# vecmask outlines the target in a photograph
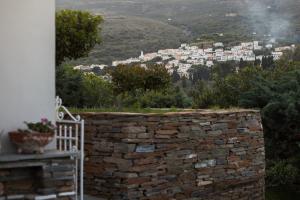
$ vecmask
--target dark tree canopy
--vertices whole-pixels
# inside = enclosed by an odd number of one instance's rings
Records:
[[[92,50],[95,45],[101,42],[100,34],[100,30],[101,30],[99,26],[103,21],[102,17],[94,15],[88,12],[69,10],[64,10],[56,12],[56,62],[58,66],[66,59],[75,59],[86,56]]]
[[[295,50],[293,57],[293,60],[299,62],[300,62],[300,46],[298,46]]]
[[[209,67],[202,65],[196,65],[192,66],[189,70],[189,78],[192,82],[195,85],[198,81],[203,80],[207,81],[210,80],[211,76],[211,71]]]

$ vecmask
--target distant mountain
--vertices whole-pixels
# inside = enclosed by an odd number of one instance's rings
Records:
[[[270,35],[283,42],[296,42],[300,40],[300,0],[56,0],[58,9],[64,8],[86,10],[103,15],[105,19],[105,23],[103,27],[103,44],[95,48],[88,58],[81,59],[71,63],[105,63],[110,64],[112,60],[120,59],[137,56],[141,50],[148,52],[155,51],[159,49],[176,47],[182,42],[187,42],[198,41],[204,39],[218,40],[228,42],[253,39],[253,37],[261,38],[265,35]],[[218,33],[223,33],[224,37],[217,37]],[[255,31],[256,35],[252,35]]]

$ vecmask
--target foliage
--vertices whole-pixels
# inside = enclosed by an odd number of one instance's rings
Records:
[[[127,92],[120,95],[119,94],[119,99],[118,104],[119,108],[129,107],[134,108],[186,108],[191,106],[191,100],[178,88],[166,88],[163,90],[158,90],[160,91],[152,90],[146,91],[138,90],[133,93],[129,93]]]
[[[64,101],[65,106],[82,107],[84,103],[83,92],[83,80],[84,76],[83,76],[82,72],[81,72],[77,70],[72,70],[74,69],[69,66],[63,65],[56,69],[56,94],[61,97]]]
[[[178,69],[174,69],[172,75],[171,74],[172,82],[172,83],[176,83],[176,82],[180,81],[181,78],[178,72]]]
[[[229,61],[225,62],[221,62],[217,63],[213,66],[213,73],[215,77],[224,78],[227,76],[236,72],[236,67],[239,65],[234,61]]]
[[[273,69],[275,68],[275,64],[274,59],[272,56],[263,56],[261,63],[262,68],[266,70]]]
[[[239,69],[243,69],[243,68],[247,67],[247,62],[245,61],[241,58],[239,64]]]
[[[294,61],[300,62],[300,45],[298,45],[294,52],[292,57]]]
[[[100,77],[92,74],[86,74],[83,79],[83,94],[84,106],[87,107],[96,107],[100,108],[109,107],[113,105],[114,103],[114,99],[113,88],[112,84],[104,80]]]
[[[264,126],[265,134],[267,141],[266,145],[267,149],[267,154],[269,158],[286,158],[300,153],[300,149],[295,140],[300,130],[300,70],[293,70],[289,72],[286,72],[274,80],[263,79],[253,84],[253,88],[246,92],[241,97],[240,104],[244,107],[258,107],[262,109],[262,114]]]
[[[85,74],[77,70],[73,70],[73,68],[69,66],[63,65],[57,69],[56,85],[57,91],[57,95],[61,97],[64,101],[64,105],[71,107],[80,107],[78,108],[87,107],[104,107],[108,106],[109,107],[114,105],[114,100],[115,98],[113,92],[113,85],[110,83],[95,75],[91,74]]]
[[[171,107],[180,108],[184,108],[189,107],[191,106],[191,102],[182,92],[179,88],[176,88],[172,90],[162,91],[151,91],[147,92],[141,97],[140,102],[141,107],[158,108],[173,108]]]
[[[27,125],[27,129],[25,130],[19,130],[20,132],[29,133],[53,133],[55,129],[55,125],[52,124],[48,119],[44,118],[42,118],[40,122],[32,123],[34,122],[23,122]]]
[[[202,81],[198,81],[194,88],[190,93],[193,99],[193,107],[200,108],[207,108],[211,106],[215,105],[215,97],[213,91],[209,85],[205,84],[206,83]]]
[[[169,86],[171,82],[171,78],[167,70],[164,66],[158,65],[150,65],[144,68],[139,65],[129,66],[124,65],[120,65],[115,68],[111,73],[113,82],[115,86],[115,91],[118,93],[123,93],[130,92],[134,93],[139,90],[145,91],[150,90],[155,90],[157,91],[165,88]]]
[[[200,86],[196,90],[193,94],[195,106],[200,108],[214,106],[219,106],[228,108],[233,106],[235,107],[239,105],[239,101],[240,95],[244,92],[248,91],[252,86],[255,81],[259,76],[263,76],[262,68],[257,67],[248,67],[243,69],[238,73],[234,73],[229,75],[224,78],[217,76],[214,79],[214,83],[210,86],[206,85],[202,82]]]
[[[285,185],[287,186],[281,186],[275,187],[269,188],[271,187],[266,188],[266,200],[295,200],[299,198],[300,193],[298,188],[291,187],[290,185]]]
[[[196,84],[198,81],[203,80],[207,81],[211,79],[211,69],[209,67],[202,65],[193,65],[188,71],[189,75],[189,79],[191,80],[193,84]]]
[[[93,15],[88,12],[71,10],[61,10],[56,13],[56,59],[57,65],[60,65],[66,58],[71,59],[76,59],[87,55],[94,47],[97,44],[101,41],[99,36],[100,30],[99,26],[103,21],[101,16],[97,16]]]
[[[289,185],[293,183],[297,180],[299,172],[299,169],[288,162],[289,161],[284,160],[280,160],[276,162],[273,162],[271,167],[268,168],[267,173],[267,181],[268,185],[273,187],[276,186]]]

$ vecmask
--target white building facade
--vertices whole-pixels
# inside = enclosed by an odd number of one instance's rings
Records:
[[[1,26],[0,33],[0,106],[0,131],[3,133],[1,137],[2,151],[9,152],[13,151],[7,135],[8,132],[22,127],[24,121],[38,121],[42,118],[47,118],[53,122],[55,119],[55,0],[0,0],[0,22]]]

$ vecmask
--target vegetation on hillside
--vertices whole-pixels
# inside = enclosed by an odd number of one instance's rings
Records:
[[[67,8],[82,10],[88,10],[94,13],[103,15],[105,20],[103,27],[102,36],[104,41],[101,45],[97,45],[88,57],[83,58],[71,62],[71,64],[111,64],[111,61],[116,60],[125,59],[138,56],[141,50],[145,52],[153,52],[161,49],[178,47],[181,42],[186,42],[221,41],[228,44],[243,41],[248,41],[254,38],[260,40],[265,39],[264,34],[268,35],[273,28],[268,27],[273,24],[275,29],[280,28],[283,24],[281,18],[289,22],[288,28],[282,30],[282,36],[278,36],[278,41],[283,43],[300,42],[300,28],[299,17],[300,1],[296,0],[286,0],[282,1],[266,0],[244,0],[240,1],[234,0],[171,0],[134,0],[130,1],[108,0],[57,0],[57,5],[58,9]],[[248,7],[256,4],[254,2],[259,2],[263,5],[272,7],[267,10],[267,14],[262,16]],[[256,7],[263,9],[261,5]],[[251,33],[257,32],[255,36]]]

